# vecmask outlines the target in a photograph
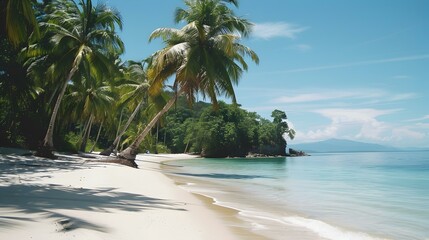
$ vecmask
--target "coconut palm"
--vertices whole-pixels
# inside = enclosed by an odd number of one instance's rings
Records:
[[[1,0],[0,3],[1,10],[0,10],[2,21],[4,21],[5,25],[1,27],[1,32],[5,31],[6,34],[10,42],[13,46],[18,47],[22,43],[26,43],[33,32],[36,37],[40,36],[39,35],[39,29],[35,14],[34,8],[37,2],[36,0]]]
[[[93,76],[97,78],[112,71],[112,61],[108,58],[109,55],[122,53],[124,48],[122,42],[115,31],[117,26],[122,29],[122,23],[119,13],[103,4],[99,4],[94,7],[91,0],[80,0],[77,4],[75,1],[60,0],[52,2],[49,7],[52,11],[41,24],[47,29],[46,37],[49,37],[50,43],[54,46],[47,56],[47,58],[55,59],[48,70],[63,78],[60,82],[62,86],[57,98],[55,105],[52,111],[50,122],[44,139],[42,148],[37,152],[37,155],[46,156],[52,156],[51,152],[53,148],[53,135],[55,122],[60,105],[68,85],[77,71],[86,66]]]
[[[176,13],[176,21],[185,20],[189,23],[181,29],[162,28],[155,30],[151,35],[149,39],[162,38],[166,46],[154,54],[148,72],[148,76],[151,81],[150,94],[157,94],[163,86],[168,77],[175,75],[173,87],[176,93],[163,108],[149,123],[130,146],[120,153],[119,157],[131,160],[135,159],[138,147],[145,137],[160,118],[164,114],[172,107],[178,95],[184,94],[191,103],[199,92],[204,97],[209,97],[213,104],[217,106],[217,96],[224,95],[236,101],[233,85],[237,84],[243,71],[249,68],[244,58],[248,56],[256,63],[260,62],[257,55],[249,48],[239,43],[241,36],[246,36],[250,33],[251,25],[247,20],[236,17],[233,12],[220,0],[190,0],[185,2],[189,9],[179,9]]]
[[[82,134],[81,145],[79,150],[83,152],[85,151],[86,143],[91,131],[90,130],[94,122],[103,122],[111,108],[117,98],[115,93],[108,82],[101,81],[101,79],[96,79],[91,76],[89,72],[86,72],[79,81],[75,81],[75,83],[69,87],[69,93],[64,98],[68,104],[66,104],[64,110],[70,115],[76,119],[87,123],[83,129]]]
[[[147,96],[147,91],[149,87],[149,84],[147,80],[144,64],[144,62],[140,62],[128,61],[124,67],[124,75],[123,77],[125,81],[121,84],[120,88],[122,93],[122,105],[128,105],[132,106],[134,110],[123,127],[121,129],[116,136],[112,144],[106,149],[99,154],[108,156],[112,153],[114,149],[119,143],[121,138],[125,133],[137,114],[140,110],[144,103]]]

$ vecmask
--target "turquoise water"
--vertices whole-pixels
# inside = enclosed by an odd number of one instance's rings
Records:
[[[188,189],[215,198],[219,204],[240,210],[240,217],[249,223],[253,230],[272,239],[287,239],[284,235],[306,232],[311,240],[315,235],[323,239],[429,239],[429,152],[379,152],[375,153],[354,153],[320,154],[306,157],[292,158],[246,159],[196,159],[177,162],[174,164],[184,166],[170,171],[187,179]]]

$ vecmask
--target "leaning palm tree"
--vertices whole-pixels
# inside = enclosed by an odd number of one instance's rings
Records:
[[[91,0],[80,0],[78,4],[74,1],[60,0],[54,2],[49,6],[52,11],[41,24],[48,29],[46,35],[53,46],[52,50],[48,53],[47,58],[54,59],[53,64],[48,68],[58,76],[66,76],[60,83],[62,86],[51,114],[51,118],[49,124],[42,146],[36,154],[42,156],[52,156],[53,142],[53,137],[55,122],[59,108],[67,87],[73,79],[76,72],[84,66],[88,67],[92,73],[96,78],[111,72],[112,61],[108,57],[109,55],[122,53],[124,48],[122,42],[115,31],[117,26],[122,29],[122,23],[119,13],[103,4],[99,4],[94,7]]]
[[[125,64],[124,73],[124,77],[123,75],[125,81],[121,84],[120,89],[122,93],[122,105],[128,105],[133,106],[133,111],[125,124],[118,133],[113,142],[109,147],[100,153],[100,155],[108,156],[112,153],[114,149],[119,143],[121,138],[126,132],[131,123],[132,122],[143,105],[147,96],[147,92],[150,85],[148,83],[145,69],[144,65],[144,61],[142,62],[129,61]]]
[[[173,105],[178,95],[184,94],[192,104],[197,94],[202,94],[204,98],[209,97],[213,104],[217,106],[217,96],[224,95],[236,101],[233,85],[237,84],[243,71],[249,68],[244,58],[248,56],[256,63],[260,62],[257,55],[249,48],[239,43],[241,36],[246,36],[250,33],[251,25],[247,20],[236,17],[233,12],[221,0],[189,0],[184,2],[188,6],[188,10],[179,9],[176,13],[176,21],[184,20],[189,23],[181,29],[162,28],[155,30],[151,35],[149,39],[162,38],[166,46],[154,54],[148,72],[148,76],[151,81],[150,93],[155,94],[159,93],[168,77],[175,75],[173,87],[175,94],[158,114],[153,118],[130,146],[120,153],[119,157],[134,161],[139,146],[149,132],[158,121]]]

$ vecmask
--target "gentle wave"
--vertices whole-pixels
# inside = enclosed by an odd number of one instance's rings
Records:
[[[389,240],[386,238],[378,238],[365,233],[360,232],[356,232],[350,231],[333,226],[321,221],[302,217],[298,216],[282,217],[273,216],[269,216],[265,213],[258,212],[245,210],[242,208],[232,205],[237,205],[231,203],[220,201],[214,197],[207,194],[207,190],[203,191],[199,189],[201,191],[188,189],[187,190],[212,199],[214,204],[220,206],[236,210],[239,214],[249,221],[254,231],[266,230],[268,227],[264,225],[250,220],[251,219],[259,219],[266,220],[290,226],[304,228],[316,234],[325,239],[338,240]]]
[[[365,233],[348,231],[337,227],[332,226],[324,222],[312,219],[302,218],[304,217],[293,216],[295,217],[283,217],[283,221],[288,224],[292,224],[298,226],[304,227],[316,233],[320,236],[324,238],[335,240],[341,239],[346,240],[388,240],[384,238],[377,238],[369,235]]]
[[[220,201],[211,194],[216,193],[223,193],[223,191],[219,190],[196,187],[198,184],[191,182],[187,182],[181,187],[185,190],[211,199],[215,205],[235,210],[247,221],[251,224],[253,231],[267,230],[269,227],[251,220],[254,219],[258,219],[273,222],[284,225],[307,229],[308,231],[312,232],[325,239],[336,240],[389,240],[386,238],[379,238],[371,236],[365,233],[349,231],[333,226],[321,221],[297,216],[284,217],[269,215],[265,213],[246,210],[242,207],[238,207],[236,202],[235,204],[230,202]]]
[[[237,210],[240,214],[239,218],[245,221],[247,227],[270,239],[309,239],[326,239],[375,240],[379,239],[428,240],[429,233],[427,229],[429,191],[429,160],[427,152],[416,152],[398,153],[353,153],[318,155],[296,159],[285,159],[281,161],[236,159],[191,160],[181,163],[184,167],[178,170],[174,169],[173,175],[182,172],[179,177],[193,183],[184,185],[187,190],[213,198],[215,204]]]
[[[341,239],[342,240],[389,240],[386,238],[379,238],[369,235],[365,233],[349,231],[338,227],[333,226],[321,221],[297,216],[283,217],[279,218],[272,216],[267,216],[266,214],[249,211],[241,211],[240,214],[241,215],[248,218],[253,218],[271,221],[282,224],[290,226],[299,227],[307,229],[312,232],[315,233],[321,237],[326,239],[337,240]]]

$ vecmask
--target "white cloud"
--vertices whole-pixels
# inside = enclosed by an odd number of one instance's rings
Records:
[[[429,115],[425,115],[425,116],[418,118],[414,119],[410,119],[406,121],[408,122],[415,122],[429,120]]]
[[[315,130],[310,130],[306,133],[298,132],[297,137],[300,141],[321,140],[331,138],[343,138],[360,140],[383,141],[387,140],[386,133],[392,128],[386,123],[378,120],[377,118],[381,116],[391,114],[400,110],[396,109],[386,110],[369,109],[349,109],[334,108],[330,109],[324,109],[312,111],[330,119],[330,123]]]
[[[300,33],[306,30],[308,28],[297,25],[284,22],[267,22],[265,23],[255,23],[254,27],[253,28],[253,36],[257,38],[264,39],[266,40],[269,39],[277,37],[283,37],[293,39]]]
[[[333,99],[331,97],[324,94],[298,94],[300,95],[290,96],[286,96],[277,98],[273,100],[273,102],[282,103],[296,103],[311,102],[321,100]]]
[[[403,94],[398,94],[391,96],[390,101],[399,101],[411,99],[415,98],[417,95],[414,93],[401,93]]]
[[[330,69],[335,69],[348,67],[361,66],[379,64],[394,62],[413,61],[418,60],[429,59],[429,54],[425,54],[427,55],[417,55],[400,57],[381,59],[375,60],[371,60],[355,62],[339,64],[327,65],[311,67],[300,68],[281,71],[275,72],[278,73],[288,73],[303,72],[316,71]]]
[[[418,129],[429,129],[429,123],[418,123],[414,125],[416,126],[415,127]]]
[[[264,111],[268,112],[274,109],[281,109],[286,111],[296,127],[297,133],[293,143],[311,142],[335,138],[347,139],[366,142],[372,142],[400,147],[409,146],[415,146],[428,147],[429,133],[429,114],[413,119],[401,121],[395,117],[401,118],[405,116],[399,111],[408,111],[399,103],[419,96],[415,93],[405,92],[391,92],[385,89],[371,88],[338,89],[316,88],[311,88],[287,90],[279,88],[272,89],[271,88],[253,90],[267,92],[274,98],[251,110],[255,111]],[[390,106],[389,110],[384,108]]]
[[[350,91],[338,90],[334,91],[330,90],[328,91],[320,89],[322,90],[312,91],[312,93],[303,93],[294,95],[290,94],[287,96],[280,97],[273,100],[273,102],[280,103],[304,103],[320,101],[329,100],[348,98],[363,97],[369,97],[368,91]],[[372,92],[370,96],[374,96]],[[381,95],[378,92],[377,95]]]
[[[334,90],[330,89],[313,89],[306,92],[301,93],[297,92],[293,93],[284,93],[281,95],[288,95],[286,96],[278,97],[270,101],[273,103],[293,104],[304,103],[316,103],[329,101],[340,100],[345,102],[349,102],[356,106],[356,102],[353,100],[367,100],[366,102],[360,101],[359,103],[360,105],[381,103],[401,101],[417,97],[415,93],[389,93],[384,90],[376,89],[356,89],[352,90],[344,89],[338,89]]]
[[[330,123],[325,125],[316,127],[307,131],[298,131],[295,140],[298,142],[305,142],[325,140],[331,138],[337,138],[354,140],[368,142],[378,142],[401,147],[406,146],[425,146],[425,141],[429,136],[429,131],[421,129],[427,129],[428,125],[423,124],[409,125],[398,125],[379,120],[379,117],[395,113],[401,110],[396,109],[384,110],[366,108],[368,109],[349,109],[334,108],[330,109],[324,109],[313,111],[324,117],[330,119]]]
[[[389,110],[366,109],[341,109],[336,108],[332,109],[327,109],[315,110],[314,112],[318,113],[333,120],[335,122],[359,121],[363,121],[372,120],[379,116],[380,116],[393,113],[398,111],[397,109]]]
[[[402,128],[396,128],[392,130],[392,137],[390,140],[398,142],[407,141],[410,139],[422,140],[423,139],[428,136],[424,133],[424,132],[412,130],[408,128],[404,127]]]

